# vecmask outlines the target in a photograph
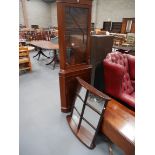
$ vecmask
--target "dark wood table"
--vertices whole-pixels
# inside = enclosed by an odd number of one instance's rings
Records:
[[[55,65],[58,60],[57,53],[58,48],[59,50],[59,45],[57,44],[55,44],[50,41],[38,40],[40,41],[30,41],[29,44],[34,46],[38,48],[39,48],[39,49],[38,53],[34,56],[33,57],[33,58],[38,56],[38,61],[40,57],[40,55],[42,55],[47,58],[51,58],[47,56],[43,53],[43,50],[53,50],[54,54],[53,58],[52,58],[51,62],[50,62],[47,64],[45,65],[48,65],[52,63],[53,61],[54,63],[53,68],[55,68]]]
[[[102,125],[102,130],[101,128],[102,133],[106,135],[111,141],[117,145],[124,151],[126,155],[133,155],[135,154],[134,150],[135,152],[135,112],[129,109],[115,100],[113,99],[110,100],[108,104],[104,114],[104,117]]]

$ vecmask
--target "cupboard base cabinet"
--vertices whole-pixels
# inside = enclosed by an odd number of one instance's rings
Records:
[[[89,83],[90,83],[91,77],[91,66],[89,65],[84,67],[83,67],[79,69],[71,70],[60,70],[59,77],[60,89],[61,105],[61,111],[66,113],[71,111],[71,108],[73,104],[75,99],[77,86],[77,82],[76,78],[77,76],[86,81]]]

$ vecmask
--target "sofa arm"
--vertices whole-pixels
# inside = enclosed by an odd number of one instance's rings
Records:
[[[104,60],[103,60],[104,76],[104,83],[105,89],[104,87],[105,92],[114,97],[119,97],[121,93],[122,82],[125,71],[124,67],[118,64],[114,64],[114,63]]]
[[[120,97],[121,100],[125,103],[133,107],[135,107],[135,98],[133,96],[123,93]]]

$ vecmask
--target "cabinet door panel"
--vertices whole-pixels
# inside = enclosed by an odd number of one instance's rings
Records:
[[[88,27],[88,23],[86,22],[88,18],[88,12],[89,12],[88,8],[84,8],[74,7],[67,6],[66,8],[65,6],[65,34],[66,52],[66,64],[69,65],[73,65],[77,64],[86,63],[86,58],[87,43]]]

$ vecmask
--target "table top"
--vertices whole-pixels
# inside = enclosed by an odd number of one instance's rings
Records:
[[[30,41],[29,44],[30,44],[37,47],[44,49],[49,49],[47,50],[55,49],[59,49],[59,45],[57,44],[52,43],[51,41],[40,40],[38,41]]]

